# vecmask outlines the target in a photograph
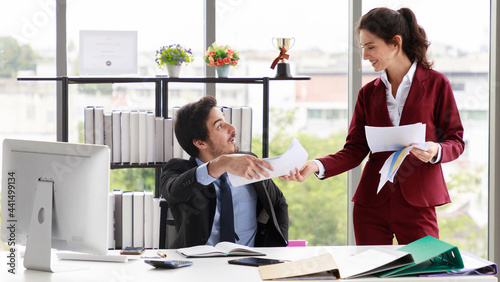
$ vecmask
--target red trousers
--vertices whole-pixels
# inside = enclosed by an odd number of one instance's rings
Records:
[[[380,206],[364,206],[355,202],[353,212],[353,221],[356,240],[356,245],[392,245],[394,236],[396,237],[398,244],[407,244],[428,235],[439,238],[439,232],[435,207],[415,207],[407,203],[402,194],[399,183],[397,181],[393,184],[391,183],[382,189],[391,189],[392,192],[388,200]]]

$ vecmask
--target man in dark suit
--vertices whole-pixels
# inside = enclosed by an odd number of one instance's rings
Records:
[[[216,106],[215,98],[207,96],[196,102],[185,105],[177,113],[175,125],[175,133],[181,147],[192,157],[188,160],[171,158],[165,165],[161,177],[161,193],[168,203],[174,218],[177,235],[170,248],[176,248],[207,244],[214,245],[221,241],[230,241],[249,246],[286,246],[288,242],[288,207],[284,195],[271,179],[264,180],[233,188],[229,182],[233,214],[224,210],[224,190],[227,184],[223,179],[227,172],[249,179],[260,179],[259,174],[269,176],[265,169],[272,170],[270,164],[257,158],[252,153],[240,153],[235,143],[236,128],[225,121],[223,114]],[[229,213],[232,217],[231,225],[231,239],[226,239],[226,224],[220,221],[227,222],[226,218]]]

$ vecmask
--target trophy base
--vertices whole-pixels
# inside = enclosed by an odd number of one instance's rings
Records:
[[[276,78],[291,78],[292,76],[290,72],[290,65],[287,63],[278,63],[277,66],[277,73],[275,77]]]

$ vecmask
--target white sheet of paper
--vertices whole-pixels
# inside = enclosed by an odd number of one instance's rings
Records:
[[[408,146],[413,143],[425,143],[425,135],[426,125],[421,123],[416,123],[414,124],[401,126],[381,127],[365,126],[365,130],[367,141],[371,151],[374,153],[386,151],[396,151]]]
[[[416,147],[423,150],[427,150],[431,145],[425,143],[426,125],[421,123],[416,123],[410,125],[386,127],[381,127],[365,126],[365,131],[368,145],[373,153],[388,151],[395,151],[386,161],[379,172],[381,175],[377,191],[378,194],[387,181],[393,182],[396,174],[401,164],[410,152],[411,148]],[[413,143],[417,144],[411,146],[409,146]]]
[[[286,152],[282,155],[277,157],[267,158],[262,159],[266,161],[274,168],[274,171],[270,171],[266,169],[270,176],[266,177],[260,174],[260,179],[255,179],[249,180],[243,177],[238,176],[228,173],[229,179],[233,187],[244,185],[283,175],[289,175],[289,171],[293,170],[296,168],[300,169],[304,164],[307,160],[308,154],[297,139],[294,138]]]

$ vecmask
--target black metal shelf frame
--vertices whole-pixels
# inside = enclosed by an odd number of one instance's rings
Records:
[[[206,83],[247,84],[261,84],[263,87],[263,118],[262,157],[266,159],[269,155],[269,81],[275,81],[298,80],[309,80],[311,77],[302,76],[287,78],[253,77],[234,77],[226,78],[204,77],[182,77],[178,78],[160,77],[151,77],[133,76],[129,77],[119,76],[111,76],[107,77],[101,76],[87,76],[38,77],[34,76],[32,77],[18,77],[17,81],[61,81],[62,85],[62,93],[61,104],[62,110],[62,117],[59,121],[62,132],[62,141],[67,143],[69,134],[68,113],[69,106],[68,102],[69,92],[69,84],[127,83],[155,83],[155,116],[160,117],[168,117],[168,89],[169,83]],[[111,168],[153,167],[156,169],[155,196],[159,198],[159,179],[161,172],[161,165],[157,164],[131,165],[123,165],[111,164]]]

